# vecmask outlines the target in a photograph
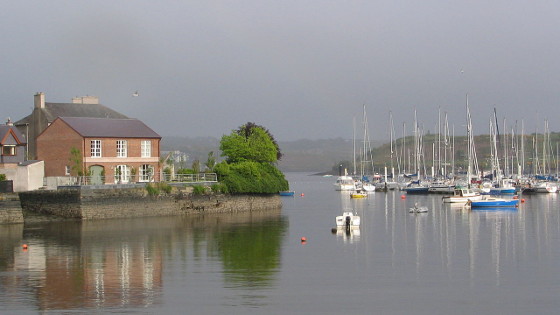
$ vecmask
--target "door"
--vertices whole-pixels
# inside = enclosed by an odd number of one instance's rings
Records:
[[[90,178],[90,184],[93,185],[102,185],[104,184],[103,173],[104,168],[103,167],[98,165],[94,165],[89,168]]]

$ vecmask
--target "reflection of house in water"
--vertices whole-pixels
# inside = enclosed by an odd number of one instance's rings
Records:
[[[96,305],[86,305],[87,307],[98,306],[115,306],[119,305],[146,306],[154,303],[155,291],[159,291],[162,286],[162,258],[159,250],[153,251],[146,249],[147,244],[129,243],[122,243],[119,248],[107,248],[102,252],[93,252],[85,269],[84,275],[85,281],[84,286],[85,300]]]
[[[143,240],[139,241],[106,242],[99,235],[96,242],[82,232],[79,236],[74,233],[60,233],[60,240],[52,240],[52,233],[45,237],[39,236],[35,239],[28,239],[29,246],[28,251],[17,251],[14,258],[14,270],[25,271],[26,279],[18,279],[20,285],[36,293],[37,304],[41,310],[107,307],[119,306],[144,307],[158,302],[159,293],[162,287],[162,255],[157,246]],[[66,225],[80,224],[75,222],[66,222]]]
[[[24,292],[26,301],[32,309],[41,311],[110,310],[115,311],[135,309],[149,310],[150,305],[162,304],[163,278],[163,268],[166,263],[186,265],[194,262],[203,268],[219,268],[225,287],[259,292],[232,297],[241,299],[240,303],[258,304],[267,298],[266,289],[271,288],[277,280],[281,264],[282,243],[286,236],[288,221],[279,208],[271,211],[232,214],[174,217],[176,216],[128,219],[53,222],[27,225],[18,231],[13,231],[9,247],[0,244],[0,249],[9,249],[0,252],[0,268],[3,260],[10,260],[0,270],[3,277],[6,271],[14,276],[0,278],[0,294],[10,291]],[[203,276],[188,282],[187,294],[199,294],[206,297],[207,292],[195,281],[200,280],[204,287],[208,280]],[[167,274],[177,278],[182,286],[185,274],[171,269]],[[208,267],[204,262],[205,255],[215,265]],[[22,241],[30,245],[26,252],[21,249]],[[173,290],[173,281],[167,282],[172,286],[167,290]],[[14,253],[12,257],[4,252]]]

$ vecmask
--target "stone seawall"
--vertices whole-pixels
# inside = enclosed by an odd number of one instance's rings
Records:
[[[37,191],[20,193],[21,206],[24,211],[58,216],[68,218],[78,218],[84,220],[116,218],[124,218],[208,213],[228,213],[262,211],[281,208],[281,198],[277,195],[237,195],[233,196],[217,194],[205,195],[193,195],[177,191],[168,195],[149,196],[144,188],[81,189],[76,188],[53,191]]]
[[[25,222],[22,213],[22,208],[20,204],[18,194],[16,193],[2,193],[0,196],[0,224],[21,223]]]

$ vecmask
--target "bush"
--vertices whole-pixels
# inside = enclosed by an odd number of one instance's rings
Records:
[[[6,179],[6,175],[4,174],[0,174],[0,181],[5,181]]]
[[[220,182],[227,187],[229,193],[239,193],[272,194],[281,191],[289,189],[289,185],[283,174],[272,164],[264,162],[247,161],[230,164],[224,161],[215,166],[215,170],[218,175]]]
[[[149,196],[158,196],[160,192],[159,189],[151,184],[147,184],[146,186],[146,190],[147,190]]]
[[[206,193],[206,187],[205,187],[201,185],[194,185],[193,188],[193,194],[196,195],[202,195]]]
[[[211,187],[212,192],[217,193],[227,194],[228,193],[228,189],[226,185],[222,183],[217,183],[219,184],[213,184]]]
[[[152,196],[158,196],[162,191],[167,194],[170,194],[172,190],[172,186],[164,182],[159,182],[154,185],[150,183],[146,184],[146,189],[149,195]]]

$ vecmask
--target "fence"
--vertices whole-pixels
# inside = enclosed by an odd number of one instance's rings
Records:
[[[123,176],[111,176],[111,178],[103,176],[71,176],[49,177],[45,177],[44,184],[48,189],[55,189],[59,186],[82,186],[101,185],[124,184],[155,182],[152,176],[147,180],[139,180],[138,176],[131,175],[127,177]],[[199,173],[197,174],[162,174],[162,182],[187,183],[217,183],[217,173]],[[105,182],[108,178],[109,182]]]

